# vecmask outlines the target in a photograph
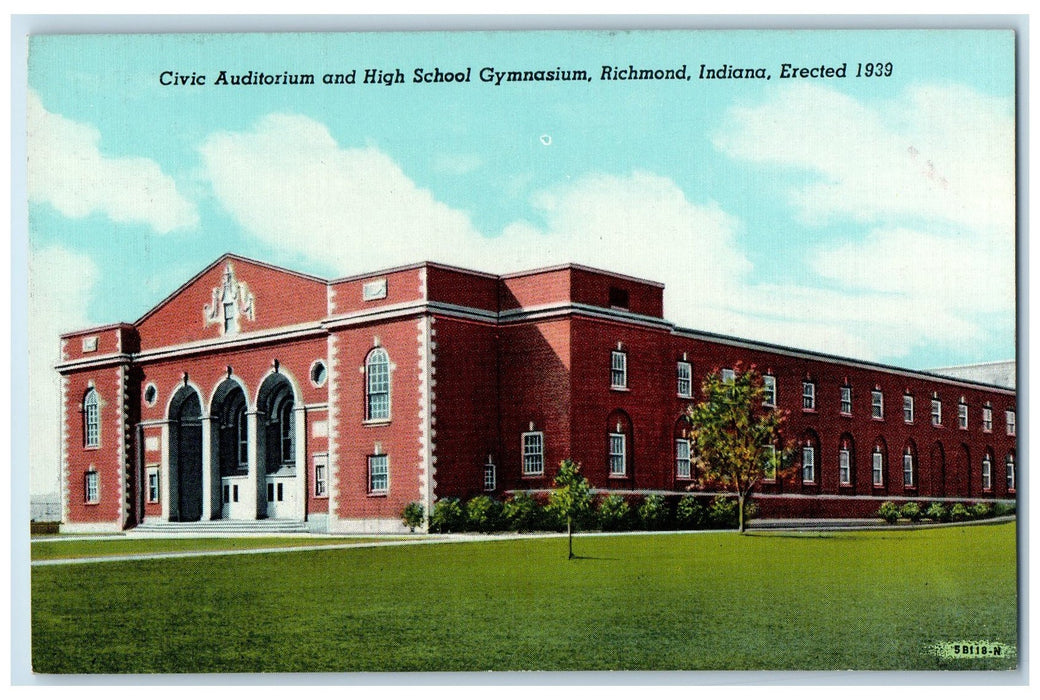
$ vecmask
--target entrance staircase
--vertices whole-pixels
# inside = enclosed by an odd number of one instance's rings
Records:
[[[157,534],[191,536],[212,535],[272,535],[308,533],[308,524],[303,521],[276,519],[264,519],[260,520],[217,520],[184,522],[146,521],[129,531],[135,534]]]

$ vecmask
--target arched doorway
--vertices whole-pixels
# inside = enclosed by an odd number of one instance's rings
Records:
[[[260,503],[264,505],[259,510],[266,513],[266,517],[274,519],[302,519],[305,496],[305,470],[302,464],[297,464],[297,443],[300,437],[297,433],[297,398],[292,384],[284,374],[276,372],[267,377],[261,385],[257,399],[257,465]]]
[[[218,512],[223,519],[252,520],[256,518],[256,500],[249,479],[249,451],[247,407],[245,393],[240,384],[230,377],[220,384],[214,394],[211,406],[212,425],[211,440],[212,465],[216,476],[215,481],[219,486],[215,495],[219,501]]]
[[[169,457],[170,471],[170,519],[180,521],[197,521],[201,519],[203,499],[202,430],[201,402],[197,393],[193,388],[184,385],[174,396],[169,407],[170,453]]]

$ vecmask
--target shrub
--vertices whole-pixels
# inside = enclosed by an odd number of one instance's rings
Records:
[[[503,505],[501,514],[505,529],[521,532],[527,532],[536,529],[539,525],[541,508],[537,501],[529,494],[525,492],[519,492],[513,494]]]
[[[430,520],[430,530],[437,533],[458,532],[464,530],[466,523],[466,517],[458,498],[446,498],[436,501]]]
[[[876,514],[890,524],[896,523],[900,514],[899,510],[891,501],[886,501],[881,504]]]
[[[616,531],[628,528],[631,515],[631,508],[625,499],[617,494],[610,494],[600,502],[597,513],[600,527],[606,531]]]
[[[720,495],[713,498],[708,508],[707,516],[708,522],[713,528],[736,528],[738,525],[738,503],[736,499]]]
[[[412,502],[406,505],[402,513],[402,518],[403,524],[409,528],[410,532],[414,532],[416,527],[421,527],[425,521],[425,510],[423,504],[416,502]]]
[[[921,520],[922,514],[922,510],[919,504],[910,500],[904,504],[900,510],[900,516],[916,523]]]
[[[676,519],[679,527],[685,529],[697,529],[703,527],[706,522],[706,512],[704,507],[697,497],[692,494],[686,494],[681,497],[676,508]]]
[[[971,514],[966,506],[961,503],[957,503],[950,509],[950,517],[953,521],[960,522],[970,519]]]
[[[59,534],[60,530],[60,523],[53,521],[30,521],[30,535]]]
[[[949,512],[941,502],[932,502],[925,513],[925,516],[935,522],[946,522],[949,520],[950,516]]]
[[[997,502],[993,508],[993,516],[997,517],[1014,514],[1016,510],[1016,504],[1014,503]]]
[[[485,495],[480,495],[471,499],[466,506],[467,526],[471,530],[487,533],[500,529],[502,507],[499,502]]]
[[[648,530],[657,530],[664,529],[667,523],[669,513],[664,497],[660,495],[652,494],[646,496],[638,511],[640,520],[644,528]]]
[[[973,517],[979,519],[983,519],[991,517],[993,513],[993,509],[991,504],[981,502],[974,505],[971,510]]]

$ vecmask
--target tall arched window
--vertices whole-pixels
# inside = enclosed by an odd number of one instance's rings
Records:
[[[366,420],[386,420],[390,418],[390,364],[387,352],[381,348],[374,348],[367,357],[365,364],[366,386]]]
[[[265,437],[265,461],[267,472],[272,473],[282,468],[295,466],[294,433],[294,397],[292,389],[287,381],[281,380],[276,385],[272,392],[261,404],[269,413]]]
[[[83,424],[84,446],[89,448],[98,447],[100,442],[99,396],[96,390],[92,387],[86,393],[83,400]]]
[[[283,463],[289,463],[293,461],[293,437],[292,433],[293,423],[293,402],[290,398],[281,404],[278,411],[279,421],[279,434],[281,454],[281,459]]]

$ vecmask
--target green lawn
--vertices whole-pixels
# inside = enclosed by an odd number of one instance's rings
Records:
[[[941,660],[928,651],[936,641],[983,640],[1016,644],[1015,523],[906,531],[844,532],[819,535],[722,533],[578,538],[574,545],[580,558],[568,562],[563,539],[538,539],[41,567],[32,570],[33,663],[37,672],[171,672],[687,669],[914,669],[1011,668],[1016,660]]]
[[[372,542],[377,538],[346,537],[342,538],[268,537],[249,537],[245,538],[181,538],[171,539],[149,538],[128,538],[105,540],[69,540],[55,541],[48,539],[34,539],[31,544],[31,560],[76,558],[169,552],[189,552],[231,550],[244,550],[277,547],[301,547]],[[379,541],[402,539],[398,537],[378,538]]]

